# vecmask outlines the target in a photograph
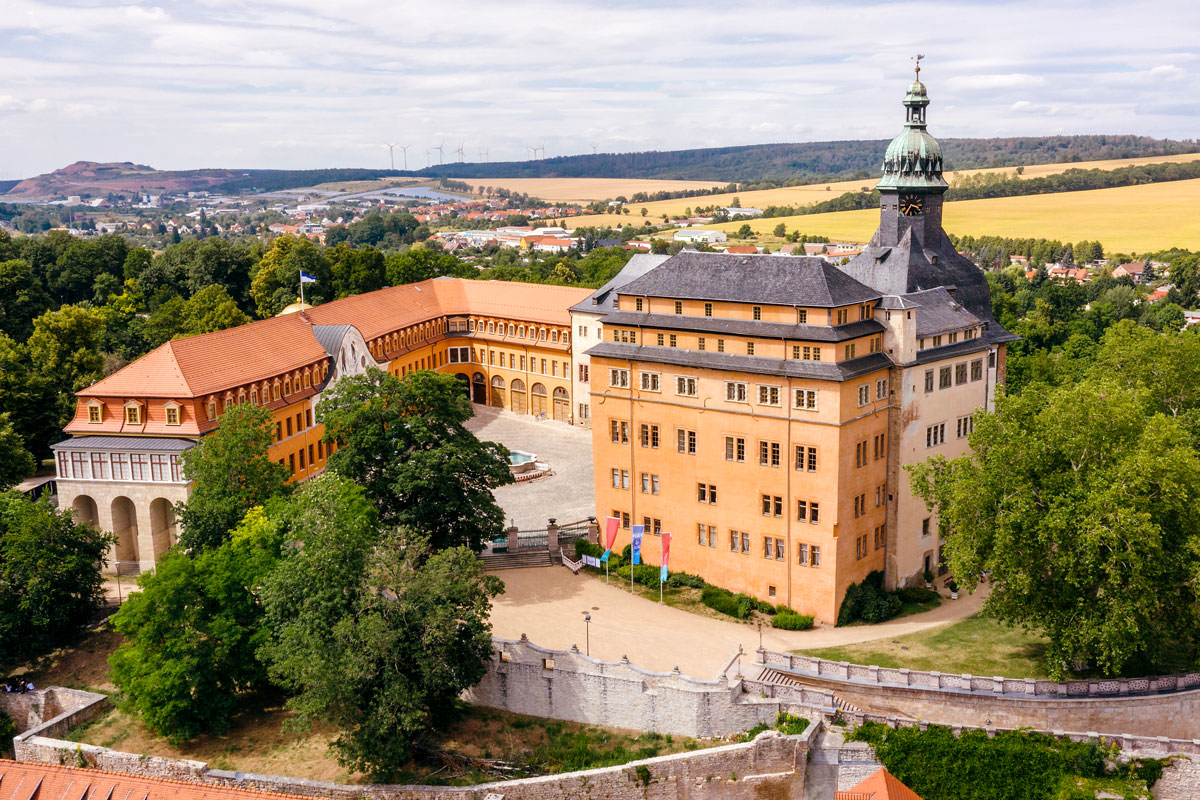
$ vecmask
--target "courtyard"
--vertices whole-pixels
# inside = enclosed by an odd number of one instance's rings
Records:
[[[536,454],[539,460],[549,464],[552,475],[501,487],[493,493],[506,515],[506,524],[514,525],[523,530],[545,528],[549,517],[556,518],[560,524],[583,520],[595,513],[590,431],[548,419],[540,420],[528,415],[519,415],[491,407],[475,404],[475,417],[467,421],[466,427],[481,440],[500,442],[510,449]]]

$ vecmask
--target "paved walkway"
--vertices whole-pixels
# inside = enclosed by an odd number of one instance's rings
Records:
[[[512,449],[532,453],[551,467],[554,475],[498,488],[494,493],[509,522],[522,529],[545,528],[549,517],[555,517],[560,524],[583,520],[595,513],[590,431],[551,420],[538,420],[528,415],[519,415],[486,406],[474,405],[476,416],[465,424],[480,439],[499,442]]]
[[[506,593],[494,601],[492,620],[495,636],[516,639],[524,632],[534,644],[554,649],[568,649],[575,643],[583,650],[590,645],[591,655],[614,661],[626,654],[633,663],[650,669],[669,670],[677,666],[685,673],[700,678],[710,678],[718,673],[741,646],[749,656],[743,661],[747,665],[759,643],[759,631],[752,625],[701,616],[631,594],[627,586],[582,574],[576,576],[562,566],[497,571],[506,584]],[[984,594],[978,592],[971,597],[963,593],[958,601],[947,600],[931,611],[873,626],[819,627],[809,631],[790,632],[768,627],[761,629],[763,647],[782,651],[843,645],[910,634],[965,618],[980,611]],[[591,613],[591,622],[585,626],[584,613]]]

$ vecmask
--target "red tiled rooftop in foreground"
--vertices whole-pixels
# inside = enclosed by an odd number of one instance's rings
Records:
[[[143,777],[56,765],[18,762],[0,759],[0,800],[28,800],[35,797],[39,800],[119,800],[269,800],[279,798],[299,800],[300,796],[160,778]]]
[[[835,800],[923,800],[918,795],[884,768],[880,767],[877,771],[861,782],[847,791],[837,791]]]

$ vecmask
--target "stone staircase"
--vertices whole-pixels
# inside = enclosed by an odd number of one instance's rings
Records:
[[[551,566],[554,562],[548,548],[532,548],[513,552],[493,553],[484,553],[479,556],[486,570],[494,570],[529,567]]]

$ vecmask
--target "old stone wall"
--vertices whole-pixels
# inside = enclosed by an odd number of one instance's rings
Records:
[[[367,786],[339,784],[295,778],[209,769],[205,763],[117,752],[102,747],[31,736],[18,745],[17,760],[91,767],[119,773],[193,781],[336,800],[517,800],[563,800],[581,798],[593,800],[621,800],[633,796],[653,800],[778,800],[802,796],[809,746],[820,725],[814,724],[800,736],[785,736],[773,730],[762,733],[754,741],[633,762],[622,766],[461,787],[379,785]]]
[[[1175,758],[1170,765],[1165,769],[1160,779],[1152,788],[1153,796],[1158,800],[1195,800],[1200,794],[1200,756]]]
[[[1019,727],[1058,730],[1087,731],[1189,740],[1200,738],[1200,674],[1151,678],[1057,682],[1027,679],[993,678],[851,664],[792,654],[760,651],[759,658],[767,667],[779,670],[800,686],[829,691],[849,705],[883,715],[922,719],[949,725]],[[787,700],[788,686],[769,691],[776,698]]]
[[[23,693],[0,693],[0,710],[15,721],[19,739],[24,735],[37,735],[60,736],[72,727],[94,719],[109,707],[106,695],[61,687],[49,687],[38,691]]]
[[[540,648],[524,639],[517,641],[496,639],[492,662],[484,679],[466,695],[469,702],[529,715],[700,738],[734,735],[764,722],[772,723],[781,711],[811,716],[814,710],[834,707],[831,692],[799,689],[782,698],[764,697],[760,691],[750,691],[740,678],[720,676],[713,680],[696,679],[677,672],[656,672],[638,668],[627,661],[611,662],[587,657],[577,651],[556,651]]]

